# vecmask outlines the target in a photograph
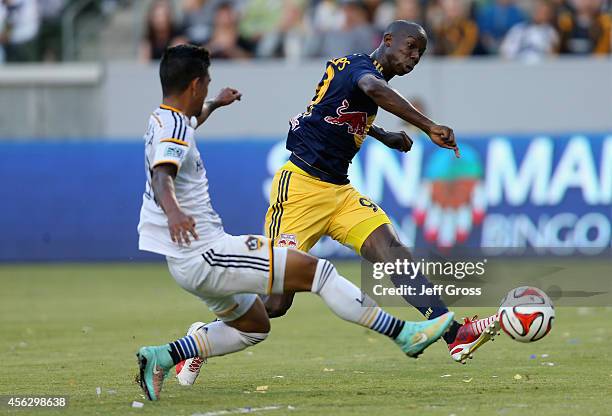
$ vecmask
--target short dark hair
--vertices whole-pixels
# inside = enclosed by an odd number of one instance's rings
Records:
[[[422,37],[427,40],[427,35],[423,27],[417,23],[409,21],[403,20],[397,20],[390,23],[385,30],[384,35],[389,34],[401,37],[401,38],[410,36],[413,37]]]
[[[187,88],[192,80],[199,77],[205,77],[208,71],[210,64],[210,56],[208,50],[204,47],[186,44],[171,47],[166,49],[161,60],[159,71],[163,94],[165,96],[181,93]]]

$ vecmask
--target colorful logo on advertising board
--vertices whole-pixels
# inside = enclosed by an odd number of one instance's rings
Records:
[[[414,203],[412,213],[415,224],[422,229],[426,241],[442,247],[449,247],[467,240],[473,227],[481,225],[484,218],[486,207],[486,199],[483,178],[483,165],[477,151],[468,145],[461,147],[462,158],[448,159],[448,150],[442,149],[436,149],[430,157],[425,166],[419,197]]]

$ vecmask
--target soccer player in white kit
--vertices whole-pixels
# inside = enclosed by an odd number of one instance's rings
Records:
[[[139,225],[139,248],[166,256],[170,273],[181,287],[202,299],[219,320],[194,329],[185,337],[163,345],[142,347],[137,354],[140,372],[139,383],[149,400],[158,400],[165,377],[176,364],[198,356],[204,359],[239,351],[265,340],[270,330],[269,320],[264,306],[258,295],[309,292],[319,295],[326,305],[340,318],[371,329],[390,338],[410,357],[416,357],[443,335],[453,320],[453,312],[425,322],[408,322],[390,315],[361,293],[360,289],[340,275],[330,262],[292,249],[273,247],[270,240],[262,236],[233,236],[225,233],[221,220],[211,205],[206,174],[194,137],[194,130],[218,107],[228,105],[242,97],[238,90],[224,88],[214,100],[205,102],[210,81],[208,50],[191,45],[180,45],[167,49],[160,63],[160,76],[163,93],[163,104],[151,114],[145,137],[145,164],[147,179]]]

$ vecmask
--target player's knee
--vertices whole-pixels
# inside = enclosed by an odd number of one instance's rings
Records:
[[[252,305],[249,310],[237,319],[227,323],[227,324],[241,332],[250,333],[268,333],[270,330],[270,322],[263,303],[261,299],[256,297]]]
[[[392,248],[390,249],[397,248],[404,248],[405,246],[397,236],[393,235],[388,239],[387,244],[388,248]]]
[[[263,334],[269,333],[271,328],[269,318],[266,313],[264,308],[260,306],[259,312],[257,318],[253,324],[252,329],[249,330],[249,332],[255,332]]]
[[[265,300],[265,305],[269,318],[276,318],[284,316],[290,308],[292,306],[293,296],[270,296]]]
[[[280,305],[276,305],[272,306],[267,306],[267,308],[266,309],[270,318],[276,318],[281,317],[285,315],[289,309],[289,307],[288,306]]]
[[[388,233],[386,232],[379,236],[380,237],[371,243],[376,245],[376,246],[386,250],[391,249],[402,247],[404,246],[397,236],[393,233]]]
[[[306,253],[293,250],[287,250],[287,254],[282,292],[288,295],[293,293],[310,291],[317,268],[319,259]],[[281,289],[278,286],[276,290]],[[279,293],[278,291],[272,293]]]
[[[326,260],[315,257],[309,255],[308,258],[305,258],[305,263],[303,267],[304,272],[303,283],[302,281],[303,287],[302,289],[306,291],[311,290],[312,287],[316,278],[317,272],[321,266],[320,264],[322,261],[329,263],[330,267],[335,267]]]
[[[398,255],[397,251],[402,251],[407,248],[395,234],[385,229],[377,230],[369,236],[363,244],[360,251],[363,257],[370,261],[376,262],[379,261],[384,261],[394,254]]]
[[[242,333],[253,333],[268,334],[271,328],[269,319],[266,315],[265,317],[249,322],[249,325],[244,325],[237,329]]]

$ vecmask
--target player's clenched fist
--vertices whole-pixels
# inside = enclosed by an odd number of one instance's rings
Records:
[[[225,106],[232,104],[233,102],[241,99],[242,95],[239,91],[233,88],[226,87],[221,90],[216,97],[214,101],[218,107]]]
[[[406,152],[410,151],[413,144],[412,139],[403,131],[397,132],[386,132],[383,142],[390,148],[398,150],[402,152]]]
[[[452,149],[455,151],[455,155],[458,159],[460,156],[459,151],[452,128],[446,126],[440,125],[435,125],[431,127],[427,133],[433,142],[439,146],[445,148]]]
[[[191,245],[190,233],[194,240],[198,240],[199,237],[195,229],[195,220],[190,216],[185,214],[180,210],[167,214],[168,218],[168,225],[172,241],[180,245],[187,244],[185,245]]]

